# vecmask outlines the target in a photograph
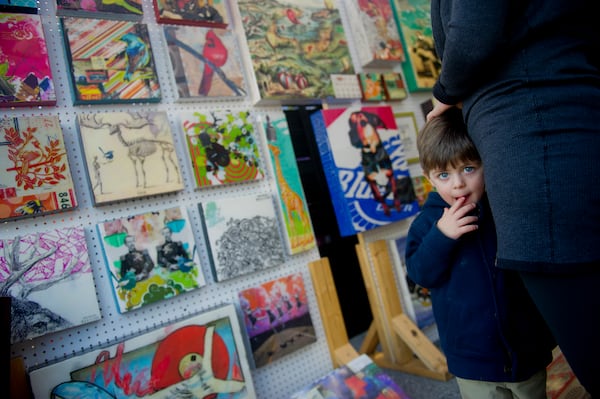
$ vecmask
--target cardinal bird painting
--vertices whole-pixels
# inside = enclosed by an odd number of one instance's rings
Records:
[[[244,98],[246,94],[246,85],[243,71],[240,60],[236,55],[238,53],[234,35],[228,30],[191,26],[167,26],[164,30],[180,99],[190,99],[197,100],[205,98],[224,97],[235,97]]]
[[[202,55],[204,56],[205,60],[204,68],[202,78],[199,89],[199,95],[204,96],[208,95],[209,92],[212,85],[212,81],[214,73],[213,66],[221,67],[226,63],[228,56],[228,51],[219,37],[215,34],[214,30],[209,30],[206,34],[206,39]]]

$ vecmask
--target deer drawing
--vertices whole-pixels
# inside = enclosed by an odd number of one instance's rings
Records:
[[[59,249],[59,245],[41,245],[41,239],[40,234],[36,234],[33,243],[24,243],[21,237],[17,236],[12,242],[4,240],[3,244],[4,272],[8,271],[9,275],[4,281],[0,282],[0,296],[11,297],[11,343],[20,342],[30,337],[35,337],[72,326],[70,322],[42,305],[28,298],[33,292],[45,290],[60,281],[71,277],[73,268],[78,264],[79,260],[76,256],[71,256],[66,265],[62,266],[61,270],[57,267],[49,273],[48,277],[37,281],[26,281],[24,275],[42,261],[53,256]],[[55,263],[60,263],[57,259]],[[23,249],[22,245],[27,247]]]
[[[175,149],[172,142],[153,138],[163,132],[163,123],[168,123],[165,118],[163,122],[155,113],[144,114],[140,113],[127,113],[125,117],[116,122],[116,118],[107,117],[100,114],[85,115],[80,118],[80,123],[84,126],[94,129],[109,128],[109,135],[115,135],[119,141],[127,150],[127,155],[133,164],[137,187],[147,188],[147,181],[145,164],[148,158],[158,153],[166,171],[166,183],[170,182],[173,168],[178,183],[180,180],[179,168],[175,156]],[[126,135],[135,137],[126,139]],[[144,134],[150,131],[150,135]]]

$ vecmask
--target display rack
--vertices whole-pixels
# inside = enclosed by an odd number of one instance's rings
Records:
[[[197,206],[198,202],[219,198],[264,193],[275,194],[275,178],[267,167],[268,175],[263,181],[194,190],[193,174],[186,160],[187,155],[177,118],[178,112],[202,109],[250,110],[254,114],[281,109],[277,107],[255,107],[252,99],[257,96],[240,18],[235,0],[228,3],[232,18],[230,29],[237,35],[250,92],[249,97],[242,100],[213,99],[208,102],[178,102],[175,88],[169,76],[171,67],[161,27],[155,22],[152,0],[142,0],[144,14],[142,22],[147,24],[153,48],[162,94],[162,102],[151,104],[131,104],[73,105],[68,75],[69,66],[65,57],[62,33],[54,0],[40,0],[39,5],[50,57],[57,98],[56,106],[46,107],[3,109],[1,113],[5,117],[55,115],[60,118],[79,205],[76,210],[0,223],[0,238],[9,238],[24,234],[60,227],[82,226],[85,230],[102,320],[10,346],[11,356],[17,357],[25,370],[37,368],[159,328],[226,303],[236,303],[238,291],[299,271],[303,276],[317,338],[317,342],[262,368],[252,370],[252,378],[259,398],[283,398],[330,371],[334,364],[341,364],[350,357],[350,352],[330,356],[324,325],[332,320],[318,309],[328,309],[336,303],[332,300],[329,305],[319,306],[318,301],[321,296],[316,292],[321,286],[310,284],[308,264],[316,261],[321,264],[317,248],[287,258],[282,266],[218,283],[211,276],[209,256]],[[100,243],[95,228],[99,222],[176,205],[185,206],[189,211],[207,285],[198,290],[124,314],[117,311],[112,294]],[[185,186],[184,191],[130,200],[94,207],[76,125],[78,113],[113,112],[125,110],[148,111],[167,111]],[[392,104],[395,111],[420,113],[419,103],[431,97],[429,93],[414,93],[405,100]],[[393,332],[388,325],[371,330],[367,336],[370,342],[384,342],[382,335]],[[392,358],[394,348],[388,347],[384,358],[392,367],[407,351],[400,351]],[[351,43],[352,28],[343,11],[346,0],[338,0],[344,25]],[[264,137],[258,136],[262,160],[266,167],[270,163]],[[342,332],[343,321],[338,313],[335,323]],[[335,288],[330,280],[325,280],[330,288]],[[342,334],[338,337],[347,340]]]

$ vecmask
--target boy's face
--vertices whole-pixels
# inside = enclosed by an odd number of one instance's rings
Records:
[[[485,191],[483,168],[481,164],[477,162],[459,162],[456,167],[449,165],[444,170],[434,169],[429,172],[427,177],[440,195],[451,207],[460,197],[466,197],[463,205],[471,203],[476,203],[480,201]]]

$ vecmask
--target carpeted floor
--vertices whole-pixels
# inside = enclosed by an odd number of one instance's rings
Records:
[[[412,399],[461,399],[456,379],[452,378],[445,382],[401,372],[391,369],[386,369],[386,371],[406,393]],[[548,399],[591,399],[591,395],[587,394],[574,375],[560,350],[557,348],[554,352],[554,359],[548,368],[547,391]],[[351,339],[352,345],[358,349],[365,335],[360,335]]]

